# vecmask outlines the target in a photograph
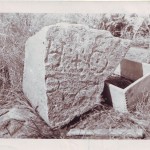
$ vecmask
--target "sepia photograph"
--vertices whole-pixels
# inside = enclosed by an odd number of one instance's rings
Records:
[[[63,13],[43,13],[1,12],[0,15],[0,138],[5,139],[102,139],[143,139],[145,140],[150,139],[150,48],[150,14],[139,12],[128,13],[126,12],[112,13],[104,11],[99,13],[84,12],[78,13],[73,12]]]

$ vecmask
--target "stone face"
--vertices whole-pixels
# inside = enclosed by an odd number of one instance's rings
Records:
[[[13,120],[10,120],[7,126],[7,129],[9,133],[11,136],[18,132],[23,126],[24,124],[24,122],[17,120],[11,119]]]
[[[100,96],[103,90],[104,80],[110,75],[111,75],[116,67],[125,55],[129,48],[130,42],[122,39],[113,37],[108,31],[91,29],[86,26],[81,25],[69,24],[60,23],[60,24],[53,25],[45,27],[40,31],[33,36],[28,39],[26,43],[25,54],[25,64],[24,69],[23,88],[24,92],[29,99],[32,105],[37,109],[39,113],[46,122],[53,128],[62,126],[68,123],[75,117],[80,115],[96,106],[101,101]]]

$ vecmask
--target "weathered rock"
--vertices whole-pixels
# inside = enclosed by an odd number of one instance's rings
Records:
[[[18,132],[18,131],[23,127],[24,123],[25,122],[21,121],[18,120],[13,119],[9,121],[8,124],[6,128],[7,128],[8,132],[11,136]]]
[[[33,36],[28,39],[26,43],[25,54],[24,76],[23,81],[23,88],[24,92],[29,99],[33,106],[37,109],[39,113],[46,122],[53,128],[62,126],[68,123],[76,116],[80,115],[99,104],[100,100],[100,96],[103,89],[103,83],[106,78],[111,74],[112,74],[115,68],[119,63],[125,55],[129,48],[130,42],[122,39],[113,37],[108,31],[91,29],[86,26],[80,25],[70,24],[66,24],[61,24],[53,25],[45,27],[40,31]]]
[[[26,128],[28,128],[29,123],[28,123],[31,118],[35,118],[34,114],[29,111],[30,110],[26,108],[19,105],[20,108],[17,107],[19,106],[14,106],[14,107],[8,110],[9,109],[3,109],[3,107],[0,111],[0,138],[22,138],[27,137],[25,138],[29,137],[25,135],[27,134]],[[30,133],[34,134],[33,132]]]

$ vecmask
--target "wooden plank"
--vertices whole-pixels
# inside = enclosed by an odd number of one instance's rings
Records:
[[[143,138],[144,136],[144,131],[142,129],[138,128],[133,128],[129,129],[125,128],[122,128],[118,129],[96,129],[92,130],[82,129],[71,129],[67,134],[67,136],[98,136],[103,138],[106,137],[121,137],[136,138]]]

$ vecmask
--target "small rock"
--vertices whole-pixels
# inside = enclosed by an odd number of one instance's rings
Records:
[[[24,122],[22,121],[17,120],[13,119],[11,120],[10,120],[6,128],[7,128],[8,131],[11,136],[12,136],[20,130],[24,124]]]

